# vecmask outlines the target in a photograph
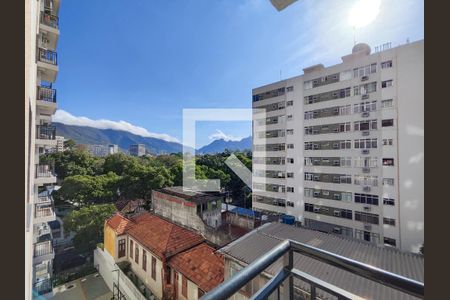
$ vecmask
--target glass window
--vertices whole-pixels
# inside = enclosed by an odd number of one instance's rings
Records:
[[[393,86],[393,80],[385,80],[387,81],[382,81],[382,88],[385,88]]]
[[[392,127],[394,122],[393,119],[385,119],[387,120],[382,120],[382,127]]]

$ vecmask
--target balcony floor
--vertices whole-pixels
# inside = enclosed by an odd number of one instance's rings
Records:
[[[55,287],[53,290],[53,300],[110,300],[113,295],[111,291],[108,288],[105,282],[101,276],[95,277],[95,273],[76,280],[75,280],[60,286]],[[66,288],[71,285],[74,285],[74,287],[70,289]],[[83,279],[87,279],[83,282],[81,280]]]

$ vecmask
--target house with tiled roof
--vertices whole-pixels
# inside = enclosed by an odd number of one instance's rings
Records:
[[[174,273],[174,287],[175,299],[196,299],[201,297],[204,293],[208,292],[221,283],[224,277],[224,260],[222,255],[217,253],[215,249],[205,243],[203,243],[188,250],[178,253],[169,260],[169,265]]]
[[[180,295],[177,299],[198,299],[203,293],[208,291],[223,281],[223,256],[216,253],[215,249],[205,243],[205,239],[199,234],[177,225],[151,213],[146,212],[127,217],[120,213],[115,214],[104,222],[104,250],[96,249],[100,254],[105,257],[104,262],[111,262],[119,267],[111,266],[105,269],[112,270],[121,269],[122,276],[129,276],[142,294],[150,294],[157,299],[172,297],[174,292]],[[113,281],[111,276],[105,274],[104,278],[108,285],[108,278]],[[129,295],[127,299],[137,297]],[[99,271],[102,275],[102,265]],[[204,278],[208,278],[208,282],[205,282]]]

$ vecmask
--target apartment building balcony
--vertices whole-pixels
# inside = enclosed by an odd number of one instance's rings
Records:
[[[53,278],[49,277],[41,280],[37,280],[33,285],[33,295],[34,297],[38,297],[42,295],[44,295],[51,292],[52,290],[52,279]]]
[[[254,294],[251,299],[265,299],[278,295],[277,299],[324,299],[319,295],[324,292],[334,299],[363,299],[363,298],[335,285],[311,275],[295,267],[294,253],[302,254],[351,273],[408,295],[419,298],[424,298],[424,283],[365,263],[361,262],[303,243],[292,240],[286,239],[258,258],[221,284],[203,296],[200,300],[224,300],[231,297],[274,264],[281,260],[283,267]],[[308,293],[299,295],[297,289],[293,287],[296,280],[300,280],[309,286]]]
[[[47,204],[35,204],[34,224],[35,223],[45,223],[56,220],[56,217],[52,202]]]
[[[36,145],[39,146],[45,146],[56,147],[57,143],[56,136],[56,129],[54,126],[46,125],[37,125],[36,128]]]
[[[42,48],[38,48],[37,55],[37,62],[38,70],[41,75],[41,79],[48,82],[55,82],[58,71],[57,58],[57,52],[53,51]]]
[[[48,241],[38,242],[34,244],[34,255],[33,262],[36,264],[43,263],[41,262],[53,260],[55,255],[54,252],[53,245],[51,240],[46,240]]]
[[[57,179],[55,173],[54,175],[54,170],[53,166],[49,165],[41,164],[37,164],[36,166],[35,179],[35,184],[38,185],[48,184],[55,183]]]
[[[39,30],[39,36],[41,44],[47,48],[55,50],[57,45],[58,39],[60,34],[59,29],[59,18],[55,15],[48,11],[41,11],[40,15]]]
[[[56,101],[56,90],[54,89],[42,86],[38,86],[37,89],[37,93],[36,104],[41,113],[49,115],[53,115],[56,111],[57,106]]]
[[[33,229],[33,242],[35,243],[40,242],[46,240],[53,240],[52,233],[50,226],[46,223],[35,223]]]

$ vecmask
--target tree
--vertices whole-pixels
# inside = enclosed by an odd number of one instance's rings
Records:
[[[115,201],[117,197],[117,190],[119,187],[121,177],[111,171],[109,173],[98,176],[78,175],[67,177],[64,181],[61,187],[57,192],[57,200],[70,201],[82,206],[88,204],[110,202]]]
[[[105,220],[113,214],[117,210],[113,204],[99,204],[97,205],[92,205],[83,207],[77,210],[74,210],[67,215],[64,219],[64,228],[69,232],[74,232],[75,234],[73,239],[74,247],[82,253],[89,253],[95,249],[97,243],[103,242],[103,227]]]
[[[73,139],[69,139],[65,141],[64,142],[64,149],[71,150],[75,149],[76,143]]]

